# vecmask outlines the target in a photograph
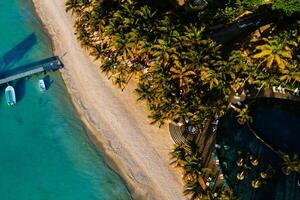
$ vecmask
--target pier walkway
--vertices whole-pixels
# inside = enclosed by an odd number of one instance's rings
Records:
[[[63,67],[63,65],[59,58],[60,57],[55,56],[53,57],[41,60],[31,64],[16,68],[17,69],[10,71],[12,72],[6,72],[3,76],[2,74],[3,77],[0,76],[0,85],[3,84],[19,79],[36,74],[38,73],[50,71],[54,71],[59,69]]]

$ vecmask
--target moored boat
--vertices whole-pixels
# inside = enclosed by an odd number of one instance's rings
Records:
[[[43,79],[40,79],[39,82],[39,90],[42,92],[46,91],[46,87],[45,83]]]
[[[16,104],[16,97],[14,88],[11,86],[7,86],[5,90],[5,93],[7,104],[11,106]]]

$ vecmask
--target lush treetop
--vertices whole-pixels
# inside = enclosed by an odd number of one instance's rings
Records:
[[[289,16],[295,13],[300,13],[300,0],[273,0],[272,7],[272,8],[276,10],[280,10],[284,12],[285,14]]]

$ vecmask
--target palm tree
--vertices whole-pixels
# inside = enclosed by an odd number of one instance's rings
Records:
[[[73,15],[75,13],[79,15],[83,12],[84,8],[89,7],[91,5],[92,1],[93,0],[67,0],[65,4],[66,6],[66,10],[67,12],[71,10]]]
[[[281,81],[285,81],[285,84],[290,83],[294,84],[296,82],[300,83],[300,72],[283,72],[283,75],[279,77],[280,82]]]
[[[280,81],[285,81],[285,84],[290,83],[295,84],[296,82],[300,83],[300,72],[298,68],[298,63],[294,63],[294,64],[289,65],[289,69],[285,70],[282,71],[282,75],[279,78]]]
[[[233,191],[228,190],[221,190],[221,193],[218,199],[223,200],[238,200],[241,199],[232,192]]]
[[[189,197],[189,199],[194,200],[210,200],[214,199],[213,196],[212,191],[209,189],[203,189],[203,187],[205,184],[202,186],[200,180],[195,180],[193,181],[187,181],[184,186],[184,188],[185,188],[183,192],[184,194],[185,195]]]
[[[284,154],[282,157],[284,164],[283,162],[283,166],[282,170],[284,174],[288,175],[292,172],[300,173],[300,161],[297,155],[295,154],[294,154],[291,156],[287,154]]]
[[[206,28],[202,27],[198,28],[197,26],[190,24],[188,26],[184,26],[184,35],[180,38],[184,41],[184,45],[192,47],[195,45],[205,45],[209,43],[209,41],[207,40],[203,40],[203,33],[205,29]]]
[[[203,162],[201,157],[197,156],[190,155],[190,156],[186,158],[186,162],[183,168],[184,168],[185,172],[184,177],[191,178],[197,178],[202,175],[203,164],[202,164]],[[188,156],[187,154],[186,156]]]
[[[178,167],[183,167],[185,164],[185,158],[186,160],[185,156],[186,154],[185,149],[183,145],[184,144],[178,144],[180,145],[176,145],[174,149],[170,152],[171,157],[170,162],[171,165],[175,165],[176,167],[180,166]]]
[[[190,70],[189,70],[187,66],[183,66],[185,67],[171,67],[169,71],[173,73],[171,79],[174,80],[178,80],[179,89],[183,90],[184,95],[187,91],[188,93],[188,88],[193,88],[188,86],[193,83],[193,77],[197,74],[194,71]]]
[[[263,41],[266,43],[255,47],[255,50],[260,52],[254,54],[252,57],[256,59],[262,60],[261,63],[265,64],[265,68],[268,70],[273,70],[275,69],[281,71],[286,69],[287,60],[291,60],[292,58],[293,50],[292,52],[291,44],[294,44],[285,39],[283,39],[278,36],[274,38],[263,38]]]
[[[249,115],[250,111],[248,105],[246,105],[241,109],[236,107],[231,104],[230,106],[239,114],[236,116],[239,124],[243,125],[250,122],[251,123],[253,122],[253,118]]]
[[[87,8],[85,7],[89,7],[92,3],[94,1],[90,0],[81,0],[81,3],[82,7]]]
[[[183,195],[190,196],[188,197],[192,200],[209,200],[211,199],[209,195],[206,195],[199,181],[197,180],[190,180],[192,181],[187,181],[185,184],[185,188],[183,192],[185,194]]]
[[[217,87],[220,83],[219,78],[218,80],[219,73],[217,73],[217,72],[206,67],[203,67],[201,70],[201,78],[200,78],[203,83],[203,85],[207,85],[209,90],[211,90],[215,87]]]
[[[89,49],[91,44],[91,39],[90,34],[83,28],[85,27],[82,27],[78,28],[76,33],[77,37],[77,38],[80,42],[81,46],[87,49]]]
[[[122,70],[118,72],[117,72],[112,75],[112,79],[113,83],[117,85],[117,86],[121,88],[122,92],[124,90],[127,83],[127,73],[122,72]]]
[[[136,9],[135,13],[138,17],[139,15],[138,22],[147,23],[149,25],[151,25],[152,24],[154,19],[157,12],[157,10],[153,11],[152,10],[148,5],[143,5],[145,6],[141,6],[137,11]],[[144,28],[146,28],[145,26]],[[150,29],[149,31],[151,31]]]
[[[66,10],[67,12],[71,10],[73,15],[74,12],[75,13],[76,13],[80,12],[81,8],[80,10],[81,6],[81,0],[67,0],[65,4],[66,6]]]
[[[102,60],[102,65],[101,63],[100,67],[103,73],[104,72],[107,76],[109,73],[113,73],[112,72],[115,68],[115,60],[108,56],[106,58],[105,56]],[[97,54],[98,48],[97,51],[95,49],[96,53],[94,54]],[[101,49],[99,49],[99,52],[101,52]]]
[[[154,52],[153,55],[157,60],[158,61],[160,61],[163,66],[168,66],[170,63],[170,59],[176,60],[180,59],[178,57],[178,53],[176,47],[175,47],[171,45],[171,41],[164,40],[162,39],[158,39],[157,42],[157,44],[154,44],[152,50]]]

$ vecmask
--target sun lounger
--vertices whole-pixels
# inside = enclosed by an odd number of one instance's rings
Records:
[[[278,86],[277,89],[279,93],[283,93],[282,90],[283,88],[280,86]]]
[[[299,96],[299,90],[300,89],[296,88],[293,93],[294,95]]]

